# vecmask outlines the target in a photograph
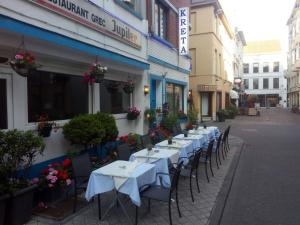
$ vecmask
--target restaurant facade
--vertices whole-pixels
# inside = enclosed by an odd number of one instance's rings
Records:
[[[1,120],[1,129],[36,130],[38,119],[42,114],[46,113],[50,120],[56,122],[58,129],[52,132],[50,137],[44,139],[46,148],[43,156],[39,158],[37,162],[44,162],[48,160],[55,160],[63,156],[72,148],[63,136],[61,127],[71,118],[80,114],[103,112],[113,114],[116,120],[120,136],[131,132],[141,134],[147,133],[148,125],[144,119],[144,110],[148,108],[156,109],[161,108],[163,103],[168,102],[171,110],[176,111],[181,110],[187,112],[188,79],[190,60],[187,56],[179,56],[178,49],[178,26],[177,22],[178,10],[170,1],[129,1],[113,0],[109,1],[99,0],[88,1],[74,0],[3,0],[0,7],[0,52],[1,62],[0,66]],[[8,63],[18,52],[24,50],[30,52],[34,57],[39,67],[27,77],[21,76],[14,71]],[[103,81],[90,85],[83,82],[83,77],[92,63],[99,63],[108,68]],[[129,107],[136,107],[142,111],[137,120],[127,120],[126,114]],[[134,82],[134,92],[129,94],[124,92],[123,88],[127,81]],[[150,88],[150,94],[145,90]]]

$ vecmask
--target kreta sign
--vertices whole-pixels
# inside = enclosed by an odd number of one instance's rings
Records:
[[[179,54],[182,55],[188,55],[189,51],[188,43],[189,35],[189,8],[185,7],[186,8],[179,8]]]

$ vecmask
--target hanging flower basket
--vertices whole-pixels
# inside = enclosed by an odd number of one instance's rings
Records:
[[[85,73],[83,78],[82,83],[86,83],[91,84],[96,83],[100,83],[104,80],[104,76],[107,71],[107,67],[105,67],[100,64],[96,62],[90,66],[90,71]]]
[[[37,67],[37,65],[35,61],[35,57],[30,53],[26,51],[24,51],[16,54],[13,59],[9,62],[10,64],[10,65],[15,72],[24,77],[26,77],[34,71]]]
[[[131,107],[133,108],[129,108],[127,115],[127,120],[136,120],[140,114],[141,111],[135,107]]]
[[[128,79],[126,83],[124,83],[123,88],[124,92],[128,94],[129,94],[133,93],[135,85],[134,87],[134,83],[133,80],[129,79]]]

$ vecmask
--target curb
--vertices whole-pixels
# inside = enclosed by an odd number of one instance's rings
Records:
[[[207,223],[207,225],[220,225],[222,221],[223,216],[227,201],[231,191],[231,189],[235,176],[239,163],[240,158],[243,151],[245,147],[245,143],[243,140],[241,148],[238,149],[233,157],[232,162],[230,166],[227,174],[225,178],[221,189],[219,193],[218,194],[214,208],[213,208],[209,219]]]

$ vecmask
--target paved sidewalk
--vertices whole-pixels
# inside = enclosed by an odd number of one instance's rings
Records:
[[[186,224],[193,225],[204,225],[208,224],[209,218],[215,206],[218,194],[220,191],[224,180],[237,151],[241,149],[243,142],[239,137],[230,136],[229,142],[231,147],[231,150],[226,160],[221,162],[223,163],[218,171],[214,160],[213,162],[213,170],[215,174],[215,177],[210,177],[210,183],[207,182],[204,170],[204,165],[201,165],[199,169],[201,193],[197,193],[196,184],[193,182],[195,202],[192,203],[189,188],[189,179],[180,178],[179,196],[180,208],[183,216],[180,219],[178,215],[175,202],[172,203],[172,212],[173,224],[182,225]],[[27,225],[109,225],[124,225],[129,224],[119,208],[113,209],[104,221],[98,221],[98,214],[97,201],[95,201],[74,215],[66,219],[62,222],[49,221],[38,217],[33,218]],[[154,201],[152,201],[150,214],[147,211],[146,202],[144,201],[142,206],[139,210],[139,225],[167,225],[169,224],[167,204]],[[102,206],[102,211],[104,211],[111,198],[111,193],[103,195]],[[134,218],[135,209],[129,200],[126,206],[130,216]]]

